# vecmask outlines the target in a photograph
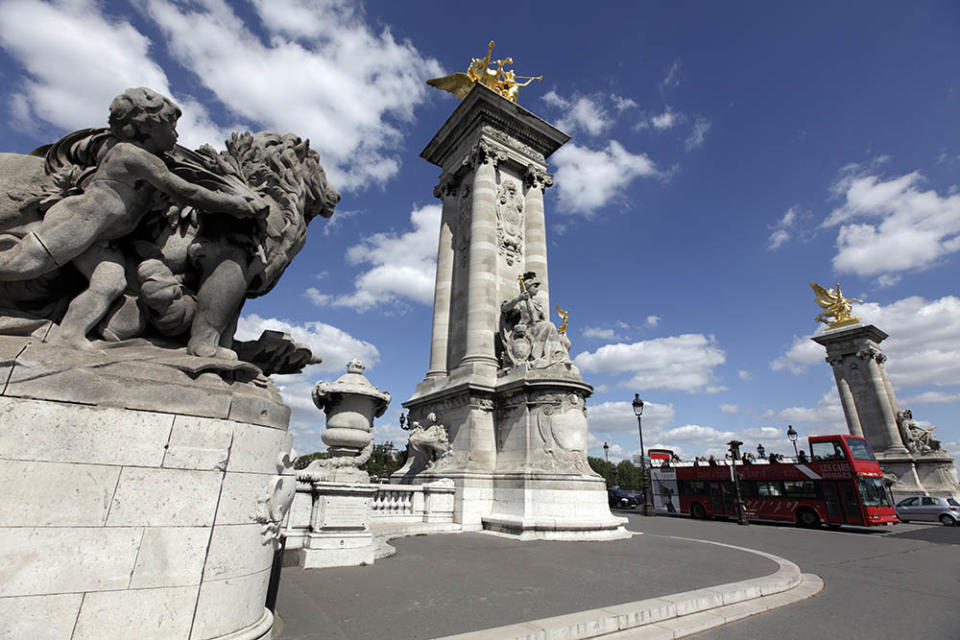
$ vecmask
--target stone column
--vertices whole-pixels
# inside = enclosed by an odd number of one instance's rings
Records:
[[[525,227],[524,234],[525,256],[525,271],[532,271],[538,274],[541,284],[541,289],[547,296],[547,310],[551,308],[549,304],[549,282],[547,266],[547,249],[545,229],[544,190],[553,184],[553,176],[533,165],[529,165],[525,171],[524,180],[527,190],[525,196]]]
[[[880,352],[876,357],[877,362],[886,391],[891,404],[891,408],[895,417],[896,417],[899,412],[899,408],[893,387],[885,367],[887,356]]]
[[[473,149],[470,160],[474,168],[473,177],[468,284],[468,307],[466,321],[466,349],[462,364],[474,363],[490,365],[495,369],[497,365],[494,346],[498,305],[496,297],[497,249],[497,226],[496,203],[497,194],[496,173],[496,163],[499,159],[491,148],[482,139]]]
[[[898,453],[909,453],[902,441],[896,421],[896,416],[893,409],[894,403],[890,400],[878,359],[884,354],[874,349],[863,349],[856,354],[865,364],[870,381],[877,399],[883,423],[877,433],[885,440],[886,446],[878,448],[882,451]]]
[[[844,414],[851,434],[856,436],[863,437],[863,430],[859,418],[854,397],[849,384],[843,375],[841,368],[842,364],[842,357],[828,357],[827,361],[831,366],[833,370]]]
[[[452,279],[454,264],[452,226],[457,215],[457,187],[460,181],[447,174],[434,189],[434,196],[442,199],[442,214],[438,249],[432,334],[429,369],[426,378],[445,376],[448,370],[447,360]]]

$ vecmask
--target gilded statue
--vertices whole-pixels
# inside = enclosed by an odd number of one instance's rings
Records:
[[[835,289],[826,289],[811,281],[810,285],[815,292],[817,304],[824,310],[815,320],[825,323],[831,329],[858,323],[860,319],[852,315],[852,307],[851,302],[863,302],[856,298],[845,298],[838,282]]]
[[[535,80],[542,81],[542,75],[537,77],[525,76],[517,76],[513,70],[504,70],[504,66],[513,64],[512,58],[497,59],[493,61],[495,68],[490,67],[494,41],[490,41],[487,54],[484,58],[473,58],[466,73],[459,72],[438,78],[427,80],[427,84],[436,88],[453,93],[455,97],[462,100],[466,97],[475,84],[481,84],[494,91],[516,104],[519,89],[527,86]],[[517,82],[521,78],[526,82]]]
[[[557,330],[560,335],[566,335],[566,331],[568,324],[568,320],[569,310],[566,311],[562,309],[557,305],[555,305],[555,308],[562,321],[560,325]]]

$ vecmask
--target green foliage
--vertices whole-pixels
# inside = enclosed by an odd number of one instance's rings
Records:
[[[394,472],[404,465],[406,458],[405,451],[395,449],[393,442],[388,442],[383,444],[376,444],[370,458],[366,464],[361,467],[372,476],[377,476],[381,478],[387,478]]]
[[[313,452],[313,453],[304,455],[297,458],[294,464],[294,468],[297,470],[301,470],[307,467],[313,460],[329,458],[330,454],[327,452]]]
[[[623,460],[617,465],[596,457],[588,457],[588,463],[593,470],[604,478],[607,487],[617,486],[623,489],[634,489],[638,490],[643,488],[643,479],[640,468],[636,466],[629,460]]]
[[[617,485],[617,474],[615,466],[601,458],[593,457],[588,457],[588,462],[591,468],[597,473],[603,477],[608,488]]]

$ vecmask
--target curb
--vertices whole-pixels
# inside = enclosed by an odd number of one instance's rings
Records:
[[[434,640],[578,640],[592,638],[608,640],[655,640],[680,638],[814,596],[823,588],[823,581],[814,574],[802,574],[796,564],[781,557],[751,549],[704,540],[669,536],[674,539],[715,545],[759,555],[779,564],[778,570],[768,576],[723,584],[691,591],[511,625],[443,637]]]

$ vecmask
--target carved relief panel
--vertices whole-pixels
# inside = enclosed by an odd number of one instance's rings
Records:
[[[498,242],[498,252],[504,259],[508,266],[512,266],[516,263],[522,264],[524,237],[524,198],[521,184],[513,179],[502,174],[501,183],[498,188],[497,200]]]

